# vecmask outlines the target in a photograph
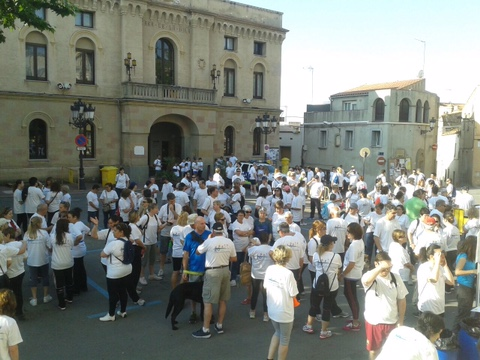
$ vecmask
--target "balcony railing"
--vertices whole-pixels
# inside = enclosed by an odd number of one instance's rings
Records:
[[[127,82],[122,84],[123,88],[123,94],[124,98],[128,98],[148,100],[157,100],[184,103],[215,104],[215,99],[216,91],[209,89],[191,88],[178,86],[157,84],[147,84],[141,83]]]

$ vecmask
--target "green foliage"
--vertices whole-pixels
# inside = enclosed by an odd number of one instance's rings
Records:
[[[21,23],[35,28],[41,31],[47,30],[53,32],[56,30],[45,20],[40,18],[35,14],[36,10],[43,9],[48,9],[63,17],[74,15],[77,10],[77,8],[67,0],[0,0],[0,43],[6,42],[6,38],[4,34],[4,29],[16,29],[15,21],[18,19]]]

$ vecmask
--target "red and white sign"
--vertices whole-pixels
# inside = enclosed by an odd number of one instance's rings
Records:
[[[377,164],[381,166],[382,166],[386,164],[386,159],[383,157],[381,156],[377,158]]]
[[[80,134],[75,137],[75,143],[77,146],[78,147],[86,147],[88,143],[88,140],[85,135],[81,134]]]

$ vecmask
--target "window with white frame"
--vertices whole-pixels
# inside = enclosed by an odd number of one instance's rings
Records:
[[[352,101],[345,101],[347,102],[343,102],[343,110],[346,111],[350,111],[355,110],[357,109],[357,105],[356,102]]]
[[[345,149],[350,150],[354,148],[354,131],[352,130],[346,130],[345,135]]]
[[[319,142],[318,147],[324,149],[328,148],[327,147],[327,130],[320,130]]]
[[[381,131],[379,130],[373,130],[372,132],[371,143],[371,147],[381,147]]]

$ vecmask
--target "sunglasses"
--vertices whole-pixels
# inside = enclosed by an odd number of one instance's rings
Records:
[[[220,221],[225,221],[227,219],[223,218],[221,219],[218,220]]]

